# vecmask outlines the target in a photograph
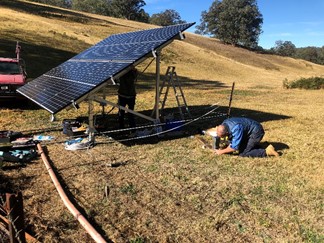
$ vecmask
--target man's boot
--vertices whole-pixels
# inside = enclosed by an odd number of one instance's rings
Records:
[[[274,147],[270,144],[271,145],[267,146],[266,150],[265,148],[267,156],[274,156],[278,157],[279,155],[276,151]]]

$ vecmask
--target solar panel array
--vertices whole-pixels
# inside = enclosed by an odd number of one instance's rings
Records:
[[[105,39],[79,54],[18,89],[18,92],[30,99],[51,113],[54,114],[65,108],[88,94],[97,87],[108,82],[116,75],[134,63],[142,59],[154,50],[156,50],[175,38],[182,32],[192,26],[194,23],[183,24],[170,26],[159,28],[119,34],[113,35]]]

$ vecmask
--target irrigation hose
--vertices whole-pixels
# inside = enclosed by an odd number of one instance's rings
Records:
[[[39,153],[52,180],[61,198],[65,205],[72,214],[79,222],[86,231],[88,232],[95,242],[102,243],[106,242],[102,237],[93,227],[87,220],[75,207],[68,198],[63,189],[54,172],[39,142],[37,146]]]

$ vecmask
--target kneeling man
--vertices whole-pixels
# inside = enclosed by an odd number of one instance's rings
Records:
[[[264,135],[264,130],[261,124],[258,122],[249,118],[234,118],[229,118],[223,121],[223,123],[216,128],[218,137],[222,138],[226,137],[230,140],[230,144],[226,148],[220,149],[216,149],[215,151],[217,155],[226,154],[231,153],[238,154],[243,157],[258,157],[275,156],[279,156],[279,155],[271,144],[265,149],[261,148],[258,146]]]

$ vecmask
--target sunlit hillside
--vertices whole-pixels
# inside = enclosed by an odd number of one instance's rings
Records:
[[[24,51],[23,56],[26,60],[29,70],[30,77],[35,77],[112,34],[157,27],[132,21],[76,12],[23,2],[7,1],[0,3],[1,36],[0,40],[2,45],[0,56],[13,55],[15,41],[20,41]],[[225,82],[241,82],[248,83],[252,86],[257,85],[266,85],[271,82],[281,86],[283,79],[293,79],[318,75],[323,72],[324,67],[305,61],[271,55],[258,54],[244,49],[222,44],[217,40],[189,33],[185,33],[187,37],[184,42],[175,42],[164,51],[166,63],[164,67],[170,63],[177,66],[178,73],[189,78],[215,80]]]

